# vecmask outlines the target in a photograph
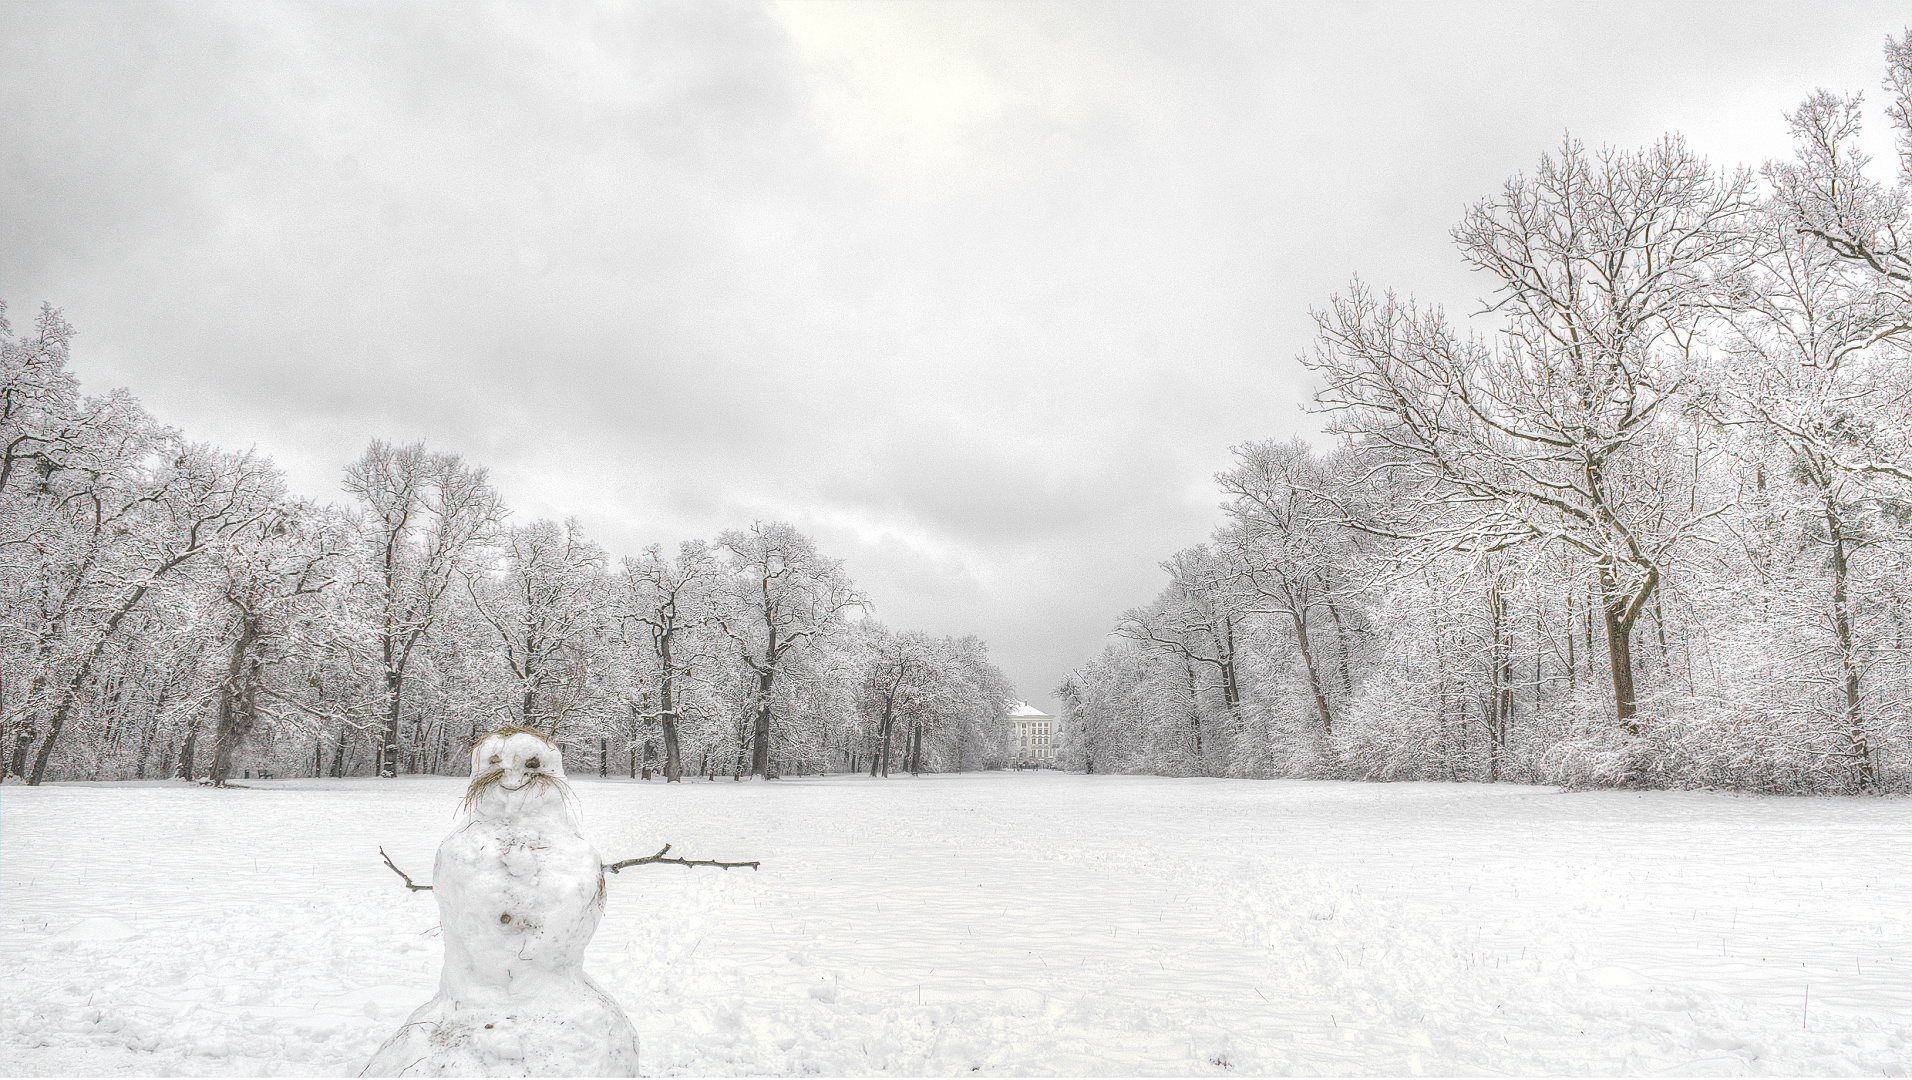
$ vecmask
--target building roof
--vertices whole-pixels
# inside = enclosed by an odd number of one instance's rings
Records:
[[[1037,719],[1048,720],[1055,719],[1052,715],[1041,712],[1023,701],[1016,701],[1011,704],[1007,719],[1014,720],[1033,720]]]

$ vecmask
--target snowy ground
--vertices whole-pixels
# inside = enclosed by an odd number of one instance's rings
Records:
[[[668,840],[686,857],[763,859],[761,872],[645,866],[618,876],[586,968],[625,1005],[640,1030],[646,1075],[1505,1074],[1912,1074],[1912,799],[1773,799],[1697,793],[1562,793],[1512,786],[1250,782],[1017,773],[873,780],[864,777],[678,785],[578,778],[587,831],[607,858],[649,854]],[[378,859],[378,846],[423,880],[463,785],[446,778],[262,782],[225,792],[174,784],[70,784],[0,791],[0,1069],[29,1074],[352,1074],[436,984],[439,951],[431,893],[408,893]]]

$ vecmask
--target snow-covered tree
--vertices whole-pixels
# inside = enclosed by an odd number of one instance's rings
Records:
[[[717,543],[725,552],[733,599],[720,616],[720,624],[737,644],[739,657],[749,672],[748,692],[750,772],[767,779],[775,776],[772,745],[779,678],[790,670],[798,653],[841,628],[848,612],[866,606],[867,600],[852,584],[839,561],[820,554],[813,540],[784,522],[757,523],[747,529],[724,532]]]
[[[490,646],[506,671],[513,693],[497,723],[534,728],[555,739],[574,710],[586,703],[593,677],[594,661],[607,607],[606,556],[602,549],[585,537],[575,517],[560,524],[545,520],[505,529],[498,540],[496,562],[483,572],[466,574],[466,594],[475,611],[491,629]]]
[[[683,767],[680,727],[692,699],[708,704],[712,679],[722,668],[717,649],[718,604],[729,603],[733,595],[724,588],[724,569],[705,541],[685,541],[674,558],[667,558],[660,544],[648,547],[638,558],[626,558],[613,588],[612,613],[617,625],[616,635],[629,673],[626,707],[645,731],[655,721],[662,735],[665,780],[682,781]],[[646,739],[645,775],[651,767],[650,743]],[[698,710],[709,715],[708,705]]]
[[[366,574],[358,589],[369,607],[376,630],[384,685],[384,725],[378,769],[381,776],[396,776],[400,768],[400,740],[406,680],[419,645],[442,614],[450,587],[466,572],[502,516],[502,505],[483,468],[470,466],[455,454],[427,451],[421,442],[400,447],[374,440],[362,457],[346,469],[345,487],[357,500]]]
[[[1440,313],[1356,286],[1318,316],[1320,344],[1306,362],[1326,380],[1320,401],[1381,467],[1406,473],[1420,499],[1395,516],[1393,532],[1429,550],[1488,552],[1531,542],[1562,545],[1579,553],[1597,580],[1617,721],[1627,732],[1638,732],[1632,632],[1658,592],[1668,562],[1717,508],[1690,504],[1661,450],[1723,288],[1747,263],[1746,223],[1753,210],[1748,175],[1720,176],[1675,137],[1640,152],[1590,151],[1574,140],[1467,213],[1454,235],[1467,264],[1493,276],[1497,293],[1486,307],[1501,319],[1493,338],[1463,335]]]
[[[1868,297],[1880,326],[1901,329],[1912,324],[1912,31],[1910,27],[1901,37],[1886,39],[1885,112],[1895,131],[1899,170],[1896,184],[1887,184],[1866,172],[1871,161],[1858,145],[1862,121],[1861,96],[1816,91],[1788,119],[1797,148],[1794,160],[1769,163],[1764,172],[1774,190],[1774,205],[1793,229],[1820,242],[1855,275],[1854,285]]]
[[[339,643],[345,624],[340,607],[325,605],[326,591],[338,592],[354,551],[349,526],[340,515],[286,498],[283,479],[269,464],[244,455],[232,460],[230,468],[259,470],[255,497],[267,501],[262,512],[226,534],[212,556],[208,583],[225,657],[217,688],[214,755],[209,776],[217,786],[227,783],[237,748],[272,723],[317,735],[325,721],[340,722],[327,702],[313,692],[324,684],[314,676],[315,660]]]

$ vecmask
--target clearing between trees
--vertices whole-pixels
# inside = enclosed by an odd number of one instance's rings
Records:
[[[1770,798],[1694,792],[1580,792],[1508,785],[1384,784],[991,773],[877,780],[862,776],[670,785],[574,776],[587,836],[608,860],[672,848],[682,857],[762,860],[758,872],[647,866],[618,875],[585,965],[638,1025],[645,1075],[975,1075],[1636,1073],[1905,1075],[1912,1058],[1912,936],[1902,915],[1912,881],[1912,800]],[[436,992],[440,955],[432,895],[407,891],[377,854],[424,878],[465,787],[463,778],[418,776],[395,780],[272,780],[222,792],[172,782],[9,786],[0,795],[6,850],[0,869],[0,1048],[10,1071],[33,1074],[355,1074],[403,1016]]]

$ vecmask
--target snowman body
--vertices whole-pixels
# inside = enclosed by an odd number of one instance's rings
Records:
[[[505,730],[483,739],[474,754],[474,778],[462,822],[438,848],[432,886],[439,908],[445,951],[438,995],[414,1012],[373,1057],[364,1076],[533,1076],[556,1075],[635,1076],[637,1071],[637,1034],[618,1004],[583,973],[583,955],[605,909],[603,870],[598,854],[581,836],[556,747],[534,732]]]

